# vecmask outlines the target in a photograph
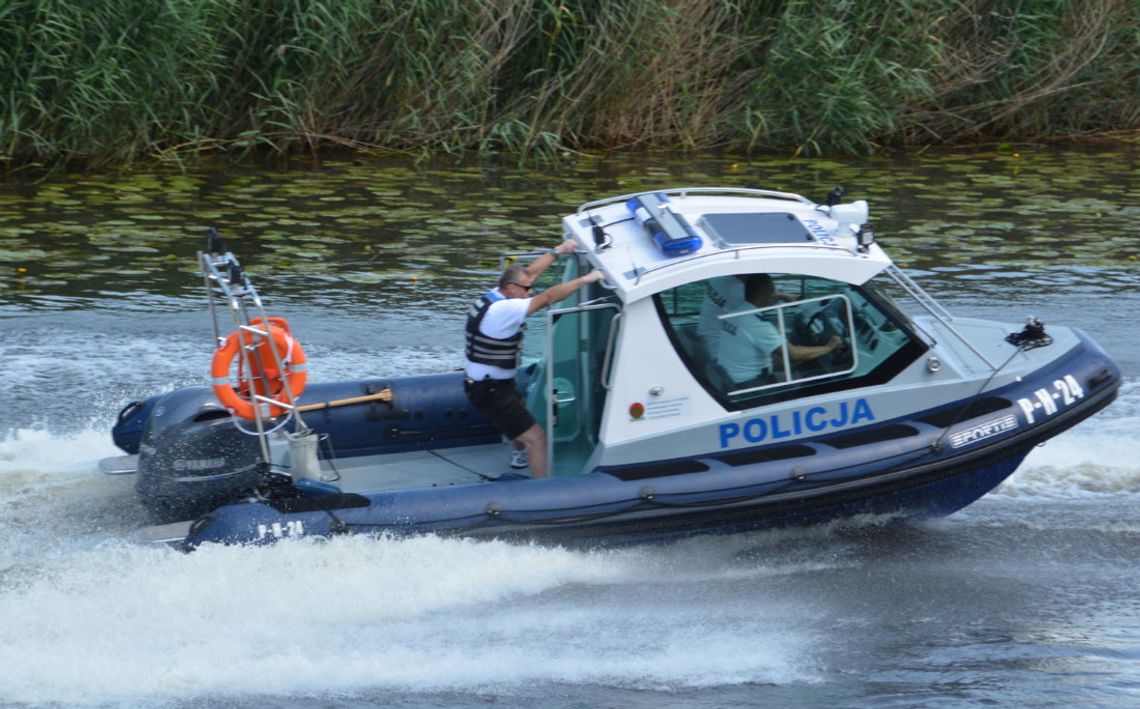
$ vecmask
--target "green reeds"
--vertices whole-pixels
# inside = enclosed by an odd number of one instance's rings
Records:
[[[178,159],[205,150],[318,150],[335,145],[367,150],[475,152],[549,155],[566,150],[633,148],[865,153],[887,144],[917,145],[991,140],[1053,139],[1140,128],[1140,6],[1133,0],[887,0],[867,3],[844,0],[644,0],[567,2],[552,0],[8,0],[0,5],[0,160],[11,166],[35,163],[115,164],[156,157]]]

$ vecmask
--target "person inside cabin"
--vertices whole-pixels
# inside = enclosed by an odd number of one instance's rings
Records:
[[[529,466],[534,478],[546,477],[549,473],[546,452],[546,434],[527,409],[515,382],[526,316],[565,299],[585,285],[602,280],[605,275],[599,270],[553,286],[537,294],[533,293],[533,283],[559,256],[574,252],[575,243],[568,239],[527,265],[513,264],[502,272],[497,287],[476,299],[469,308],[466,321],[465,390],[471,403],[486,414],[493,425],[512,442],[514,449],[510,464],[512,468],[521,469]]]
[[[783,337],[776,325],[764,318],[764,313],[752,313],[721,319],[722,328],[717,361],[737,389],[782,380]],[[778,298],[772,278],[766,274],[753,274],[746,277],[743,303],[730,312],[741,313],[772,306]],[[824,356],[844,346],[843,339],[833,335],[825,344],[817,346],[798,345],[788,342],[787,349],[793,363],[808,362]]]
[[[713,361],[717,360],[720,338],[724,330],[720,316],[738,309],[746,303],[744,289],[748,274],[715,277],[708,280],[698,319],[697,331],[709,358]],[[790,302],[795,299],[792,295],[776,291],[774,298],[781,301]]]
[[[708,280],[704,297],[702,301],[697,327],[697,332],[709,358],[715,362],[718,354],[720,338],[723,330],[719,316],[736,309],[744,302],[744,285],[746,276],[740,275],[714,277]]]

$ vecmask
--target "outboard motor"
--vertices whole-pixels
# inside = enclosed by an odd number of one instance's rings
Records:
[[[159,522],[193,518],[218,506],[244,497],[258,486],[261,453],[257,437],[243,433],[235,427],[230,413],[220,406],[209,387],[186,387],[159,398],[154,403],[143,430],[139,450],[136,489],[143,503]]]
[[[112,438],[115,445],[128,454],[137,454],[144,427],[157,400],[162,396],[157,394],[142,401],[131,401],[121,409],[117,416],[112,431]]]

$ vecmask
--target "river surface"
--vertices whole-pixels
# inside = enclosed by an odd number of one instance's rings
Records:
[[[594,707],[1140,705],[1140,206],[1136,151],[1100,148],[1091,151],[993,150],[849,161],[645,157],[571,161],[551,167],[348,160],[270,168],[243,166],[47,178],[0,183],[0,344],[8,402],[0,411],[0,706],[254,707],[473,706]],[[590,199],[657,186],[734,185],[794,191],[819,199],[840,183],[852,199],[868,199],[880,243],[956,315],[1001,318],[1016,330],[1028,315],[1085,329],[1122,365],[1126,383],[1114,405],[1034,451],[1016,475],[976,504],[944,520],[901,528],[872,519],[625,549],[588,551],[435,538],[302,540],[259,549],[208,547],[187,555],[129,540],[143,520],[128,477],[101,476],[96,461],[116,453],[108,431],[124,403],[181,385],[206,383],[213,338],[194,258],[209,225],[219,226],[274,313],[287,317],[309,353],[311,381],[438,371],[459,364],[465,303],[494,278],[500,251],[558,244],[560,215]]]

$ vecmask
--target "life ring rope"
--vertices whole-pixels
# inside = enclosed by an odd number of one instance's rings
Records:
[[[246,419],[271,418],[295,411],[297,399],[303,391],[307,380],[307,358],[302,347],[291,335],[288,324],[283,318],[268,318],[267,327],[255,327],[263,322],[258,318],[232,332],[219,346],[214,354],[211,366],[211,384],[216,397],[235,416]],[[231,371],[234,359],[238,360],[237,387],[233,387]]]

